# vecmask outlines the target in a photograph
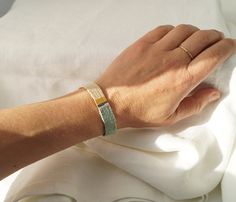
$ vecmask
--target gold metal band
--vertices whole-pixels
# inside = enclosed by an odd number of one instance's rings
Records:
[[[186,48],[184,46],[180,45],[179,48],[181,48],[184,52],[188,54],[188,55],[192,60],[194,58],[190,51]]]
[[[110,135],[115,133],[117,129],[116,120],[112,110],[109,104],[100,87],[95,83],[91,83],[85,86],[84,87],[93,99],[97,107],[101,118],[104,124],[104,127],[105,131],[103,135]]]

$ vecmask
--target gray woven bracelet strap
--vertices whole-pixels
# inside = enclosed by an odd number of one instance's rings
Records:
[[[105,136],[110,135],[115,133],[117,129],[116,120],[110,105],[109,104],[100,87],[95,83],[90,83],[92,84],[85,85],[84,87],[93,99],[97,107],[101,118],[103,122],[105,131],[103,135]]]

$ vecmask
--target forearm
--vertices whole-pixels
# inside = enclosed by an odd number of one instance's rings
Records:
[[[1,167],[0,172],[0,179],[2,179],[21,168],[22,168],[36,161],[44,158],[52,154],[83,141],[103,134],[103,125],[98,113],[97,109],[93,101],[85,90],[80,90],[76,92],[60,98],[39,103],[17,107],[12,109],[5,109],[0,111],[0,163]]]

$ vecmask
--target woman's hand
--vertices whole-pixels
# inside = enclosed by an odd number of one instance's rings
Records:
[[[208,104],[220,98],[220,93],[217,89],[211,88],[200,89],[191,94],[191,91],[200,83],[218,66],[234,53],[236,49],[236,40],[230,39],[226,39],[222,33],[215,30],[200,30],[196,27],[189,25],[181,25],[174,27],[170,25],[158,27],[146,34],[125,50],[116,58],[100,78],[96,82],[102,88],[110,103],[117,119],[118,128],[129,127],[152,127],[172,124],[180,120],[200,112]],[[180,49],[180,45],[184,47]]]
[[[219,32],[214,30],[208,31],[201,31],[197,28],[189,25],[180,25],[175,28],[171,26],[161,26],[148,33],[129,47],[117,57],[106,71],[96,82],[100,85],[107,97],[112,107],[117,119],[118,128],[130,127],[160,126],[174,123],[179,120],[199,112],[209,103],[219,98],[220,93],[216,89],[210,88],[195,91],[192,95],[190,93],[202,80],[220,64],[224,62],[227,58],[235,52],[236,48],[236,44],[235,40],[229,39],[224,39],[223,35]],[[0,163],[1,167],[0,174],[0,180],[23,167],[57,152],[65,149],[80,142],[96,137],[103,134],[103,124],[96,107],[92,99],[84,89],[79,90],[56,99],[8,109],[0,110]],[[185,49],[178,48],[182,44]],[[186,53],[186,49],[193,55]]]

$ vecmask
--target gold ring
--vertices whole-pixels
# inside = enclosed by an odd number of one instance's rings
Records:
[[[192,60],[194,58],[190,51],[183,46],[181,45],[178,47],[181,48],[184,52],[188,54],[188,55]]]

